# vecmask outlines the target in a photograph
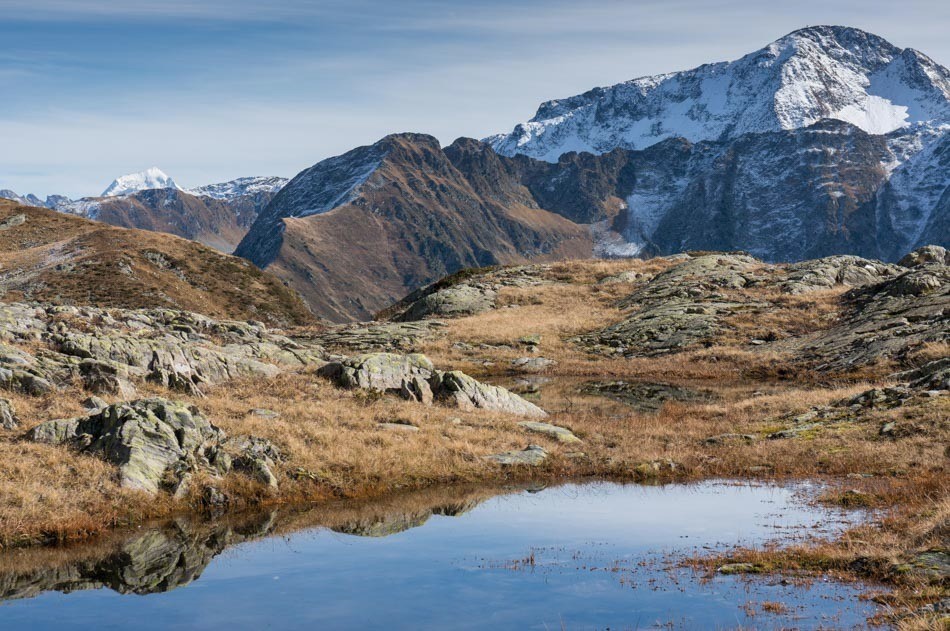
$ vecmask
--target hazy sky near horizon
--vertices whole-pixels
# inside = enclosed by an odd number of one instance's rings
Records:
[[[118,175],[158,165],[185,188],[250,175],[292,175],[322,159],[402,130],[434,134],[445,144],[460,136],[480,137],[507,130],[532,116],[540,102],[645,75],[685,69],[705,63],[739,58],[800,27],[816,24],[843,24],[871,31],[899,46],[916,48],[945,65],[950,65],[950,1],[800,0],[791,4],[741,0],[399,0],[269,0],[0,0],[0,187],[33,194],[97,195]]]

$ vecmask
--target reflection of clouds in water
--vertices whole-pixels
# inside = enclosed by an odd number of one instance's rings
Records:
[[[803,502],[800,487],[785,488],[759,484],[713,482],[653,487],[607,483],[573,484],[495,496],[451,490],[321,509],[312,514],[287,515],[282,519],[255,518],[215,524],[193,524],[185,520],[170,529],[144,532],[96,554],[76,552],[76,559],[41,564],[43,550],[22,555],[18,566],[0,563],[0,587],[7,598],[33,598],[7,601],[0,617],[39,629],[61,629],[62,620],[79,622],[94,609],[97,622],[140,620],[142,628],[195,623],[194,610],[202,609],[201,619],[214,626],[245,625],[250,620],[279,619],[293,626],[418,628],[482,627],[517,628],[538,624],[600,627],[633,624],[629,612],[643,612],[642,622],[685,620],[685,626],[750,624],[737,605],[750,599],[787,601],[806,617],[794,624],[809,629],[807,621],[844,611],[838,622],[848,626],[862,622],[872,606],[856,601],[857,588],[819,581],[807,589],[720,575],[707,581],[675,562],[704,548],[763,543],[832,519],[836,513]],[[163,594],[135,599],[109,597],[110,591]],[[37,595],[48,589],[75,592],[52,599]],[[38,559],[35,569],[26,561],[31,553]]]

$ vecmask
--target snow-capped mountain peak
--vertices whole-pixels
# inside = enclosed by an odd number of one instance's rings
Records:
[[[275,176],[252,176],[239,178],[231,181],[207,185],[186,190],[192,195],[208,197],[221,200],[228,200],[248,195],[255,195],[263,193],[275,193],[285,186],[289,179]]]
[[[112,197],[128,195],[143,190],[172,188],[181,190],[172,178],[156,167],[152,167],[143,171],[122,176],[113,181],[100,197]]]
[[[875,35],[850,27],[818,26],[798,30],[736,61],[707,64],[691,70],[636,79],[579,95],[543,103],[530,121],[517,125],[512,132],[485,139],[503,155],[523,154],[553,162],[568,151],[604,153],[615,148],[641,149],[674,136],[693,141],[734,139],[745,133],[798,129],[824,119],[844,120],[871,134],[883,134],[917,124],[950,123],[950,72],[918,51],[898,48]]]

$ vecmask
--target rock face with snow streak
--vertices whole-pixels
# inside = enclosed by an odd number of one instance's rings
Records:
[[[605,155],[620,148],[636,152],[640,163],[633,176],[636,181],[623,195],[627,208],[619,220],[602,233],[599,253],[621,255],[667,253],[691,249],[745,249],[770,260],[792,260],[835,253],[851,253],[893,260],[903,252],[927,243],[946,243],[950,226],[950,71],[914,49],[899,49],[881,38],[854,28],[821,26],[802,29],[736,61],[704,65],[693,70],[635,80],[542,104],[534,118],[510,132],[486,139],[501,155],[530,157],[555,163],[575,151]]]
[[[487,139],[501,155],[521,154],[553,162],[569,151],[605,153],[615,148],[642,149],[668,138],[684,138],[691,142],[734,139],[746,134],[805,128],[825,118],[846,121],[868,133],[879,135],[922,124],[950,123],[950,72],[914,49],[899,49],[876,35],[848,27],[818,26],[796,31],[736,61],[708,64],[692,70],[642,78],[542,104],[533,119],[515,127],[514,131]]]

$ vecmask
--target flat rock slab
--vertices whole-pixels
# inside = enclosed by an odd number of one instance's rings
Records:
[[[530,445],[524,449],[525,450],[505,452],[488,456],[486,458],[499,464],[506,466],[514,466],[518,465],[533,466],[541,465],[548,457],[548,453],[544,448],[537,445]]]
[[[525,421],[518,424],[530,432],[542,434],[552,438],[559,442],[567,444],[579,443],[583,442],[575,434],[566,428],[543,422],[529,421]]]

